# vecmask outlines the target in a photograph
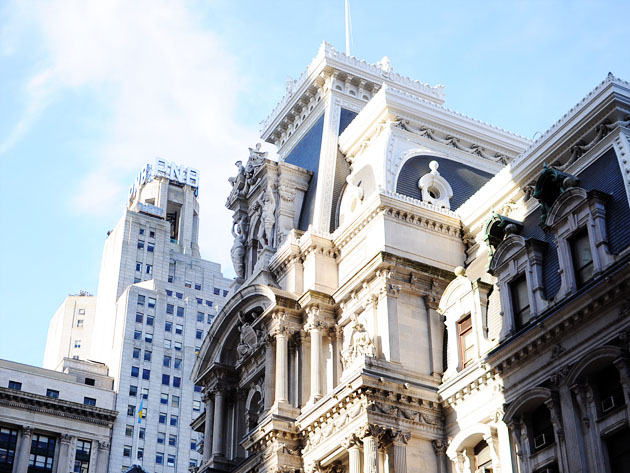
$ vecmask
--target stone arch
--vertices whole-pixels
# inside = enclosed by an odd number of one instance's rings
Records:
[[[476,423],[459,432],[451,441],[449,446],[446,452],[447,456],[453,460],[456,458],[458,452],[462,451],[463,449],[471,447],[477,444],[479,440],[492,436],[492,428],[489,424]]]
[[[417,156],[430,156],[448,160],[450,158],[444,153],[424,147],[417,147],[400,154],[392,159],[387,175],[388,175],[388,190],[396,193],[397,184],[400,177],[400,173],[406,162],[411,159]]]
[[[546,225],[552,226],[568,212],[572,210],[577,205],[584,201],[588,198],[587,192],[583,188],[577,187],[572,187],[560,194],[554,202],[548,212],[546,221]]]
[[[526,244],[525,238],[519,235],[513,234],[508,236],[497,246],[492,258],[489,268],[490,274],[494,274],[497,268],[512,257],[518,252],[524,249]]]
[[[550,389],[542,387],[536,387],[525,392],[510,404],[503,417],[505,423],[509,424],[514,418],[516,416],[525,411],[529,411],[532,407],[536,407],[552,397],[552,392]]]
[[[620,348],[613,346],[602,346],[589,352],[578,361],[569,372],[566,378],[566,382],[570,386],[574,384],[584,375],[592,372],[611,363],[624,354]]]

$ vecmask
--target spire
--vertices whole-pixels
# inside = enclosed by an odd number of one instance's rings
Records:
[[[349,5],[349,0],[345,0],[345,25],[346,47],[346,55],[350,57],[350,48],[351,28],[350,12]]]

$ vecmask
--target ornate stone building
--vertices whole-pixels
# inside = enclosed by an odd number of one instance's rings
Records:
[[[201,471],[266,472],[282,471],[372,473],[621,472],[628,471],[630,384],[628,377],[628,291],[630,231],[629,137],[630,85],[610,76],[535,143],[444,108],[444,91],[395,74],[387,58],[373,66],[324,45],[300,79],[287,83],[287,93],[262,127],[262,138],[278,146],[279,162],[271,161],[256,147],[245,164],[239,161],[227,205],[234,215],[232,259],[238,276],[229,297],[205,339],[192,373],[196,384],[202,385],[206,410],[192,424],[204,436]]]

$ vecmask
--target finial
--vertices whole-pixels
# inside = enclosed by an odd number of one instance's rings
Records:
[[[454,271],[454,272],[457,277],[461,276],[464,277],[466,272],[465,273],[465,269],[461,266],[457,266]]]
[[[431,173],[435,175],[439,175],[438,171],[437,170],[439,166],[439,163],[436,161],[434,160],[429,163],[429,168],[431,169]]]

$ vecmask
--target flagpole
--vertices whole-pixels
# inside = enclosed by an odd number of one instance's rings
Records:
[[[350,57],[350,21],[349,4],[349,0],[345,0],[345,24],[346,46],[346,55]]]

